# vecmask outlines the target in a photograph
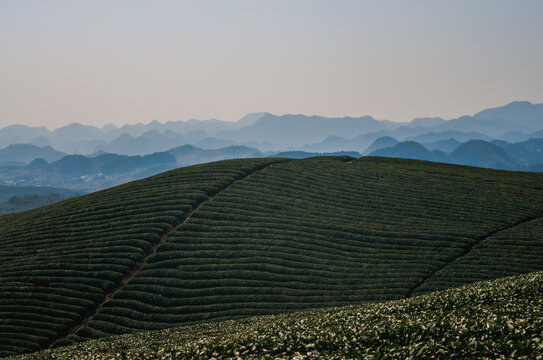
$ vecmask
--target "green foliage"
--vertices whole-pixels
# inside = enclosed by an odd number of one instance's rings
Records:
[[[397,299],[462,284],[543,269],[543,219],[543,175],[497,171],[409,160],[376,158],[321,157],[301,160],[261,159],[226,161],[176,170],[139,181],[31,211],[0,217],[0,257],[5,260],[0,268],[0,325],[10,341],[0,344],[3,353],[30,351],[62,338],[58,345],[97,337],[257,315],[284,313],[298,310]],[[32,346],[24,345],[35,340],[26,337],[30,328],[41,331]],[[75,334],[70,331],[83,323]]]
[[[159,331],[137,333],[89,341],[75,345],[17,357],[17,359],[68,359],[72,360],[85,359],[96,360],[118,358],[130,360],[143,359],[323,359],[447,359],[456,358],[543,359],[543,272],[483,282],[409,299],[363,305],[321,309],[279,315],[254,317],[242,320],[207,323]]]
[[[261,159],[257,160],[231,161],[217,164],[201,165],[170,172],[151,178],[22,213],[0,216],[0,256],[3,260],[0,269],[0,339],[0,352],[6,353],[33,351],[48,345],[54,341],[65,336],[87,316],[93,313],[111,291],[120,286],[123,279],[131,273],[167,232],[184,220],[187,214],[212,194],[257,170],[278,160]],[[29,333],[38,337],[28,337]]]
[[[403,298],[415,291],[424,293],[426,281],[431,282],[434,274],[475,245],[480,237],[521,220],[542,213],[541,175],[509,173],[412,161],[381,159],[317,158],[272,165],[229,187],[204,204],[156,250],[139,273],[90,320],[86,327],[111,334],[170,327],[213,319],[224,319],[252,315],[279,313],[298,309]],[[524,265],[524,272],[543,268],[543,260],[535,260],[528,249],[520,250],[519,259]],[[469,269],[442,283],[444,287],[478,280]],[[492,278],[507,275],[507,270],[494,270]],[[88,331],[84,328],[77,336],[84,337]],[[533,245],[543,249],[543,241]]]
[[[475,246],[464,256],[448,264],[416,290],[417,294],[431,291],[442,290],[453,286],[457,286],[474,281],[490,279],[498,277],[524,273],[536,270],[543,269],[542,261],[543,257],[543,218],[538,218],[494,234]]]

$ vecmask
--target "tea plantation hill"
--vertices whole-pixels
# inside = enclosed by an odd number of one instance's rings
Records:
[[[330,308],[314,309],[291,313],[192,325],[156,331],[146,331],[99,339],[64,347],[49,349],[41,352],[10,357],[9,360],[99,360],[122,359],[128,360],[171,359],[322,359],[330,360],[363,359],[543,359],[543,271],[517,276],[481,282],[407,299]]]
[[[286,312],[303,309],[398,299],[481,280],[543,270],[543,174],[509,172],[402,159],[374,158],[324,157],[299,160],[281,159],[243,159],[204,164],[170,171],[156,176],[30,211],[0,217],[0,351],[5,355],[40,350],[53,344],[60,345],[116,334],[175,327],[188,324]]]

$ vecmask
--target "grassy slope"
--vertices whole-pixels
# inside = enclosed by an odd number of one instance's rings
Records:
[[[483,282],[404,300],[345,307],[320,309],[288,314],[256,317],[244,320],[210,323],[159,331],[138,333],[107,338],[19,357],[18,359],[125,359],[219,359],[224,358],[263,359],[339,359],[360,358],[383,359],[432,358],[446,359],[459,358],[543,359],[543,273],[532,273],[515,277]]]
[[[166,234],[181,223],[192,210],[228,185],[277,160],[260,160],[232,161],[216,164],[195,166],[178,171],[173,171],[140,181],[65,201],[42,208],[0,217],[0,257],[3,261],[0,272],[0,355],[16,352],[37,350],[64,336],[79,325],[124,282],[130,274],[139,267],[145,258],[164,238]]]
[[[401,298],[441,287],[543,269],[543,257],[534,256],[543,248],[543,243],[529,234],[542,233],[539,218],[543,212],[543,175],[506,172],[398,159],[366,158],[317,158],[280,162],[265,159],[226,161],[176,170],[144,180],[20,214],[0,217],[0,256],[7,260],[0,270],[0,353],[35,350],[75,330],[68,338],[73,341],[138,330],[171,327],[194,322],[285,312],[291,310]],[[510,247],[486,246],[504,235]],[[500,258],[501,267],[470,260]],[[89,317],[98,306],[98,315]]]
[[[193,214],[187,222],[173,232],[131,282],[113,297],[88,324],[70,339],[77,340],[137,330],[166,328],[196,321],[229,319],[241,316],[277,313],[290,310],[406,297],[419,288],[419,284],[460,256],[482,236],[541,213],[541,193],[528,187],[540,185],[528,176],[424,163],[377,159],[365,159],[347,163],[342,159],[315,159],[273,165],[223,191]],[[531,257],[524,267],[524,272],[543,268],[543,260],[533,262]],[[449,280],[453,285],[472,276],[469,271]],[[515,182],[524,181],[525,195],[512,198],[508,195],[522,190]],[[503,268],[495,277],[504,274]]]
[[[440,290],[480,280],[493,279],[499,276],[506,276],[525,273],[531,269],[535,270],[541,268],[541,259],[543,259],[543,218],[537,218],[492,235],[473,247],[471,251],[455,261],[449,263],[420,286],[414,293],[421,294],[426,292]]]

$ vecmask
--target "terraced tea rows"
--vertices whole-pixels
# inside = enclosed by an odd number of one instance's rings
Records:
[[[537,176],[529,174],[519,175],[529,182],[522,188],[511,183],[509,173],[445,166],[427,163],[378,159],[351,160],[337,158],[294,161],[273,165],[233,185],[202,206],[186,223],[168,236],[167,242],[159,247],[146,266],[119,292],[101,310],[72,340],[149,329],[158,329],[207,320],[228,319],[251,315],[276,313],[306,308],[402,298],[408,296],[426,278],[459,256],[476,243],[480,237],[541,213],[543,204]],[[499,187],[487,185],[499,180]],[[495,275],[506,275],[503,270]]]
[[[507,276],[526,273],[532,271],[543,270],[543,218],[538,217],[530,221],[525,222],[509,229],[496,233],[475,246],[467,253],[455,261],[449,263],[442,269],[432,276],[414,292],[414,295],[432,291],[436,291],[477,281],[491,279],[502,276]]]
[[[0,350],[4,354],[36,350],[60,338],[59,344],[137,330],[158,329],[205,321],[284,312],[308,308],[401,298],[443,287],[543,268],[543,258],[530,251],[539,248],[542,222],[538,220],[543,212],[543,178],[542,174],[513,173],[401,159],[367,158],[356,160],[344,157],[295,160],[264,159],[225,161],[175,170],[144,180],[28,212],[0,217],[0,256],[5,259],[0,268]],[[498,256],[503,265],[498,267],[488,254]]]
[[[162,175],[28,212],[0,217],[0,256],[2,263],[0,274],[0,355],[36,350],[67,334],[81,323],[89,315],[140,266],[146,254],[151,253],[168,232],[184,220],[190,211],[236,181],[270,164],[275,160],[244,160],[197,166],[166,173]]]
[[[543,272],[515,277],[483,282],[409,299],[344,307],[307,310],[298,313],[256,317],[242,320],[207,323],[159,331],[142,332],[90,341],[72,346],[49,350],[36,354],[25,355],[9,360],[108,360],[118,358],[129,360],[166,359],[324,359],[332,360],[359,359],[543,359]]]

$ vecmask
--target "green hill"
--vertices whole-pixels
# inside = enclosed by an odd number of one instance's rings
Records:
[[[4,355],[41,349],[56,341],[58,345],[114,334],[168,328],[186,324],[288,312],[301,309],[405,298],[417,294],[476,281],[543,269],[542,246],[543,174],[509,172],[401,159],[335,157],[298,160],[276,159],[251,159],[223,161],[174,170],[153,177],[26,212],[0,217],[0,255],[3,260],[0,272],[0,350]]]
[[[463,359],[472,358],[501,359],[539,359],[543,357],[543,272],[484,282],[405,300],[312,310],[288,314],[256,317],[243,320],[208,323],[152,332],[143,332],[104,339],[17,357],[21,360],[67,359],[71,360],[120,358],[129,360],[142,359],[348,359],[356,358],[383,359]]]

